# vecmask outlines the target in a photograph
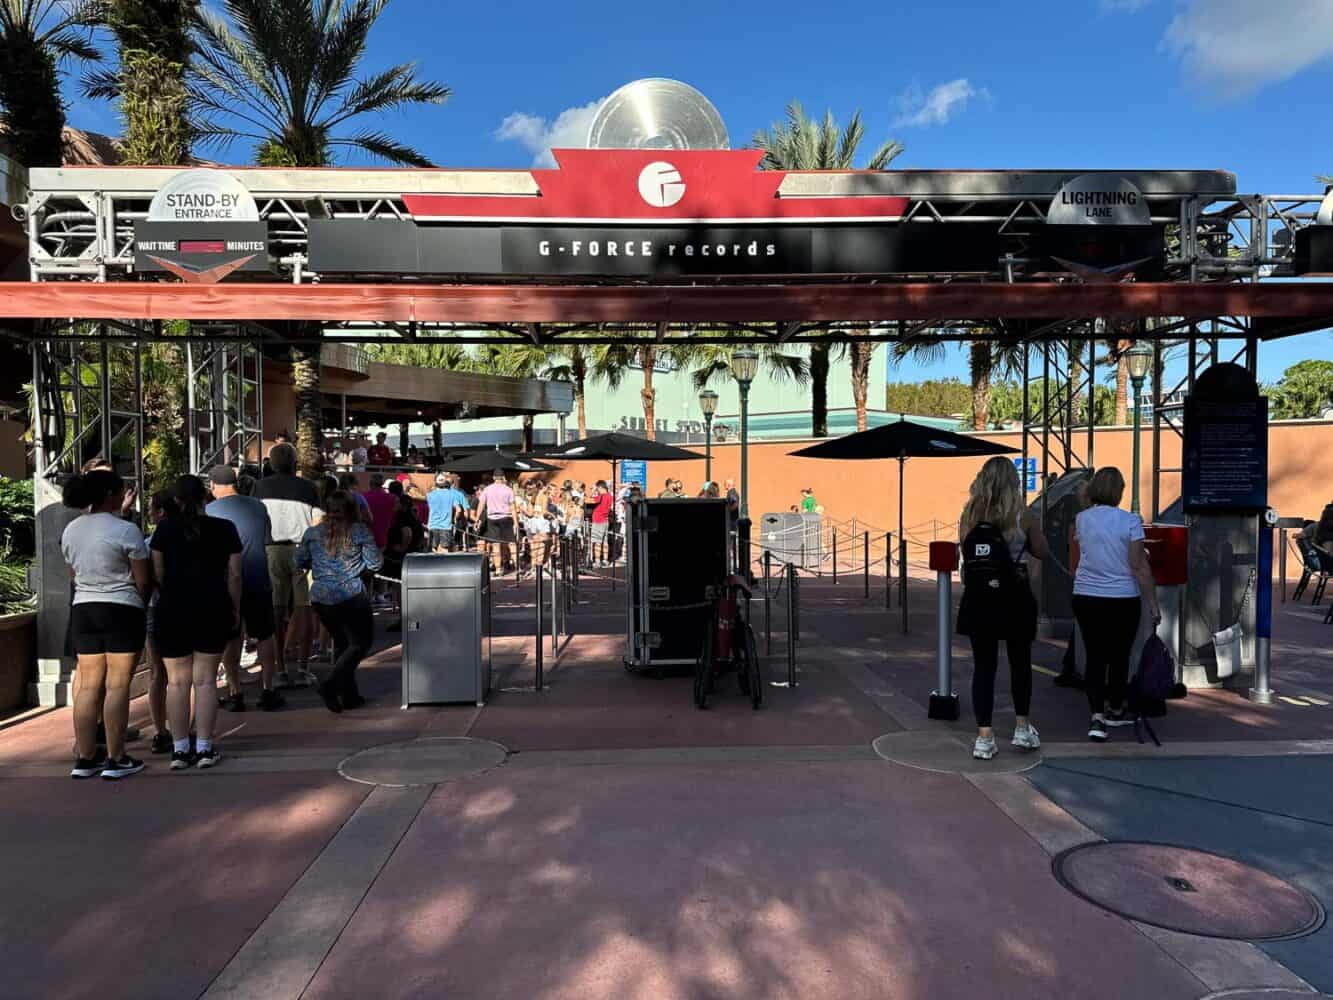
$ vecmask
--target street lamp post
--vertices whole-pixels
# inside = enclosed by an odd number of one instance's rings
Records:
[[[1153,350],[1151,345],[1139,340],[1126,353],[1127,368],[1133,389],[1133,425],[1131,511],[1136,514],[1141,514],[1140,499],[1140,462],[1141,452],[1140,443],[1141,413],[1140,406],[1143,383],[1153,361]]]
[[[750,524],[748,504],[748,397],[751,384],[757,372],[758,354],[753,348],[741,347],[734,352],[731,359],[731,368],[739,390],[741,425],[741,483],[738,527],[739,539],[738,568],[748,579],[750,572]]]
[[[711,464],[711,428],[718,403],[718,393],[707,389],[699,393],[699,404],[704,417],[705,427],[706,465],[705,478],[706,482],[712,483]]]

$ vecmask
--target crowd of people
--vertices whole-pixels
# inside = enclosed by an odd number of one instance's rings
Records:
[[[959,611],[959,631],[969,637],[973,655],[972,699],[977,731],[972,756],[986,761],[994,757],[997,747],[992,722],[999,647],[1004,644],[1009,665],[1016,725],[1010,745],[1026,752],[1040,748],[1040,737],[1030,718],[1032,690],[1032,644],[1036,636],[1038,608],[1025,563],[1028,557],[1043,561],[1051,554],[1040,522],[1024,508],[1016,466],[1005,457],[990,458],[972,484],[959,524],[964,589]],[[1130,656],[1145,609],[1155,626],[1162,620],[1154,579],[1146,551],[1142,518],[1120,508],[1126,483],[1118,468],[1097,469],[1083,488],[1071,538],[1073,609],[1086,655],[1083,683],[1090,711],[1089,740],[1106,742],[1113,727],[1133,724],[1136,708],[1129,699]]]

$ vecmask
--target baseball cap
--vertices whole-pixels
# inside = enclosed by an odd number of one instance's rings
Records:
[[[438,486],[445,486],[449,482],[447,474],[444,473],[440,473],[435,476],[435,484]]]
[[[218,465],[209,470],[209,480],[216,485],[221,485],[234,486],[237,482],[237,474],[235,469],[229,466],[223,465]]]

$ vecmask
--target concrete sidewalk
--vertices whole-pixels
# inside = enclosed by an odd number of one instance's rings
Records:
[[[0,732],[0,795],[7,862],[0,870],[0,952],[6,997],[866,997],[1201,997],[1223,990],[1332,988],[1325,973],[1326,934],[1258,947],[1161,933],[1109,914],[1065,890],[1050,874],[1053,854],[1103,836],[1192,842],[1292,877],[1327,899],[1327,816],[1301,803],[1327,784],[1333,712],[1306,699],[1261,710],[1229,692],[1192,695],[1158,725],[1165,747],[1086,744],[1082,695],[1038,681],[1034,713],[1047,744],[1042,759],[1003,752],[989,771],[970,767],[966,648],[956,648],[964,722],[944,726],[924,718],[933,673],[929,605],[914,592],[913,634],[903,638],[881,604],[818,582],[806,586],[798,688],[771,687],[759,713],[725,683],[709,712],[693,709],[688,678],[628,675],[620,663],[624,609],[606,583],[587,582],[571,641],[546,666],[547,692],[533,692],[532,587],[500,590],[495,647],[497,688],[487,706],[399,709],[396,635],[362,669],[368,708],[331,716],[310,691],[290,692],[287,712],[221,715],[223,762],[213,773],[171,774],[160,757],[141,775],[120,783],[69,781],[70,714],[61,709]],[[465,736],[502,743],[498,766],[458,767],[423,785],[398,788],[343,779],[357,751],[397,743],[446,749],[440,738]],[[1299,617],[1275,651],[1275,687],[1321,699],[1333,659]],[[870,745],[879,737],[925,748],[911,766],[882,759]],[[777,634],[770,680],[786,671]],[[1237,811],[1257,823],[1252,833],[1210,836],[1243,829]],[[1208,755],[1193,764],[1168,759],[1181,752]],[[1267,854],[1247,853],[1272,831]],[[1241,800],[1232,787],[1262,789]]]

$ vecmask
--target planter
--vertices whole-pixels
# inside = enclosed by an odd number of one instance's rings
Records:
[[[0,615],[0,714],[26,705],[28,684],[36,678],[35,636],[36,628],[36,611]]]

